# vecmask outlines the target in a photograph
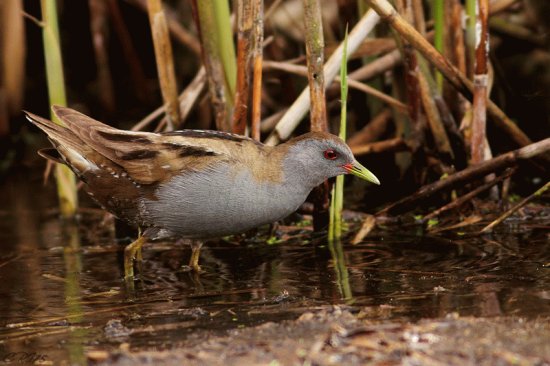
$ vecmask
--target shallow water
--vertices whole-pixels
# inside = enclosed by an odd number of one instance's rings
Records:
[[[550,315],[550,261],[548,217],[533,217],[530,224],[515,225],[513,221],[491,236],[428,235],[414,232],[419,229],[389,228],[357,245],[329,246],[323,237],[314,238],[304,230],[292,233],[292,239],[269,245],[262,239],[248,239],[241,243],[222,241],[209,243],[202,251],[201,260],[204,273],[198,276],[180,271],[179,266],[188,260],[189,249],[169,241],[145,246],[141,275],[131,288],[122,281],[122,249],[126,241],[115,238],[108,223],[99,222],[105,216],[95,210],[83,210],[80,225],[62,224],[55,212],[55,194],[51,187],[43,188],[38,179],[20,178],[0,186],[0,363],[8,357],[30,360],[42,359],[51,361],[68,360],[72,363],[85,363],[87,351],[97,349],[116,350],[121,344],[132,349],[165,349],[200,338],[198,330],[218,331],[296,317],[306,310],[329,304],[342,304],[363,312],[373,319],[410,320],[445,316],[450,313],[479,316],[513,315],[530,318]]]

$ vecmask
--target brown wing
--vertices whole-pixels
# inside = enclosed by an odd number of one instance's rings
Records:
[[[228,138],[221,138],[222,133],[213,132],[218,138],[199,138],[207,136],[199,131],[169,133],[165,134],[126,131],[113,128],[69,108],[54,106],[53,111],[79,139],[95,151],[122,167],[135,181],[141,184],[150,184],[167,179],[176,174],[180,174],[184,171],[197,171],[217,163],[228,160],[231,153],[227,142],[236,143],[237,135],[227,134]]]

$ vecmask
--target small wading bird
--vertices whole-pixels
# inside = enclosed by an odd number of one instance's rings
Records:
[[[305,200],[313,188],[329,178],[349,173],[379,185],[377,177],[356,161],[347,145],[336,136],[321,132],[311,132],[274,147],[267,146],[249,138],[224,132],[200,130],[184,130],[164,133],[132,132],[113,128],[69,108],[53,106],[53,111],[66,127],[27,112],[27,119],[46,133],[54,148],[40,150],[40,156],[67,165],[84,184],[84,188],[97,203],[117,217],[143,230],[141,236],[125,248],[124,259],[125,278],[133,278],[133,264],[145,241],[169,237],[182,238],[190,243],[192,250],[189,268],[199,272],[199,254],[203,240],[244,232],[255,227],[282,219],[296,210]]]

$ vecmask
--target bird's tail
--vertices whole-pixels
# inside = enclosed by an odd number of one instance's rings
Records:
[[[38,152],[42,157],[59,163],[63,163],[72,168],[75,172],[82,173],[95,166],[95,164],[86,159],[86,153],[89,148],[78,136],[69,129],[32,113],[24,111],[28,120],[44,132],[45,132],[55,149],[43,149]]]

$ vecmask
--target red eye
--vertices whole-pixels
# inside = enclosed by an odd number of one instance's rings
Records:
[[[335,160],[337,158],[338,154],[332,149],[328,149],[324,151],[324,157],[329,160]]]

